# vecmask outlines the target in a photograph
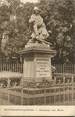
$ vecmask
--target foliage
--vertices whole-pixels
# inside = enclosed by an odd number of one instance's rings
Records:
[[[33,5],[33,4],[28,3],[24,5],[22,3],[21,4],[19,0],[8,0],[8,4],[10,1],[10,5],[8,8],[8,6],[4,4],[4,5],[0,7],[0,9],[1,15],[0,13],[1,18],[2,18],[0,22],[1,22],[1,30],[0,28],[1,34],[1,39],[2,41],[3,32],[7,31],[9,32],[8,35],[9,39],[7,44],[6,42],[6,45],[4,53],[7,57],[8,56],[12,54],[12,55],[19,51],[19,50],[23,49],[24,46],[30,37],[29,22],[28,24],[29,16],[31,15],[30,11],[31,12]],[[3,12],[4,11],[6,12]]]
[[[40,8],[42,11],[42,15],[44,18],[44,20],[46,24],[47,28],[50,33],[50,37],[49,37],[48,41],[52,42],[52,43],[54,47],[57,51],[57,56],[55,57],[55,61],[58,62],[59,62],[60,59],[60,62],[64,62],[70,60],[70,58],[72,62],[73,60],[73,54],[75,54],[71,51],[73,51],[73,37],[74,33],[73,26],[73,24],[74,26],[73,21],[75,17],[75,12],[74,7],[75,1],[73,0],[56,0],[58,1],[54,0],[55,1],[48,0],[50,1],[46,0],[47,1],[41,0]]]
[[[37,4],[41,10],[41,13],[40,13],[43,18],[50,36],[49,37],[47,41],[51,42],[54,48],[55,49],[57,50],[57,54],[55,58],[55,61],[58,62],[64,62],[68,60],[73,61],[73,50],[74,34],[74,30],[75,8],[75,1],[73,0],[40,0],[40,3]],[[27,42],[29,38],[30,40],[31,30],[29,25],[29,21],[28,23],[30,17],[33,12],[33,8],[35,4],[29,3],[23,4],[18,0],[7,0],[8,4],[4,4],[1,6],[0,7],[0,43],[2,39],[2,37],[4,32],[6,31],[10,32],[8,34],[9,39],[7,44],[6,42],[6,46],[5,51],[7,53],[6,55],[8,56],[12,54],[14,54],[18,51],[24,48],[24,46]]]

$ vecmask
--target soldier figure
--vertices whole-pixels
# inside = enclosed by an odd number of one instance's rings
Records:
[[[31,36],[32,38],[32,40],[37,40],[39,42],[43,42],[41,43],[46,42],[45,40],[47,39],[49,35],[46,28],[44,21],[43,23],[43,18],[41,17],[39,13],[40,11],[41,10],[37,7],[34,7],[34,14],[32,14],[30,20],[29,18],[29,23],[33,24],[33,32]]]

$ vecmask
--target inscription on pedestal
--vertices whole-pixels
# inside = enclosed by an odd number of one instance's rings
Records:
[[[46,77],[50,77],[50,67],[49,58],[37,58],[36,61],[36,77],[40,77],[39,78],[41,77],[42,78]]]

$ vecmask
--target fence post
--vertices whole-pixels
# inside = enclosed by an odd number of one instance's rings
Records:
[[[74,86],[73,81],[74,83],[74,77],[72,75],[72,103],[73,105],[73,101],[74,93]]]
[[[9,106],[10,98],[9,90],[10,86],[10,79],[8,77],[8,85],[7,83],[8,87],[7,85],[8,89],[7,87],[8,93],[8,104]]]
[[[21,89],[21,105],[23,105],[23,84],[24,80],[22,76],[22,80]]]
[[[70,89],[69,84],[69,78],[68,81],[68,85],[67,83],[68,87],[68,103],[69,105],[70,97],[69,99],[70,92],[69,87]]]
[[[75,73],[75,63],[74,65],[74,75]]]
[[[21,89],[21,105],[23,105],[23,86]]]
[[[63,102],[65,105],[65,77],[63,77]]]

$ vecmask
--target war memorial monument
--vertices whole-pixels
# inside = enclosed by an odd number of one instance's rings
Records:
[[[31,38],[27,44],[25,45],[25,49],[19,53],[21,54],[19,55],[23,56],[24,60],[23,71],[23,77],[25,81],[34,82],[34,81],[37,82],[42,82],[42,80],[48,80],[48,81],[52,80],[52,76],[51,63],[51,58],[55,55],[55,51],[51,49],[49,44],[46,40],[49,35],[46,29],[46,27],[43,21],[43,19],[39,14],[39,9],[36,7],[34,8],[35,14],[33,14],[29,20],[29,23],[33,23],[33,32],[31,36]]]
[[[56,55],[56,51],[52,49],[50,42],[46,41],[49,36],[48,32],[46,28],[46,24],[44,23],[43,19],[40,14],[40,10],[38,7],[34,7],[34,12],[29,19],[29,24],[33,26],[32,27],[31,32],[32,32],[31,37],[25,46],[24,49],[18,52],[19,56],[22,58],[23,62],[23,72],[24,73],[20,74],[21,79],[18,79],[21,81],[18,87],[10,87],[10,80],[8,80],[8,84],[9,86],[5,89],[1,91],[0,89],[1,96],[0,97],[3,98],[8,101],[7,105],[11,104],[12,105],[50,105],[58,105],[63,104],[61,105],[69,104],[73,104],[73,101],[75,97],[74,90],[74,85],[73,81],[75,77],[75,76],[66,74],[55,74],[54,79],[52,78],[53,76],[52,71],[51,58],[55,56]],[[71,83],[70,81],[68,85],[66,82],[65,78],[69,78],[71,79]],[[59,80],[61,81],[62,78],[62,82],[56,83],[57,77],[61,79]],[[7,93],[8,91],[8,95]]]

